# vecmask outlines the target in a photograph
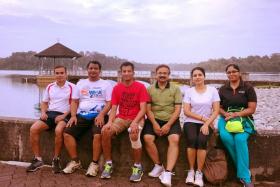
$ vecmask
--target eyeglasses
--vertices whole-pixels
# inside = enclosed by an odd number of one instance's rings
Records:
[[[240,72],[236,70],[234,71],[228,71],[225,73],[229,75],[230,74],[234,74],[238,72]]]

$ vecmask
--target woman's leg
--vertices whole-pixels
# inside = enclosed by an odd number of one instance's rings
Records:
[[[246,183],[250,183],[251,181],[249,166],[249,154],[247,141],[250,135],[248,133],[244,132],[245,133],[239,133],[234,136],[235,144],[236,155],[237,163],[236,162],[237,170],[237,177],[244,180]]]
[[[225,128],[226,121],[225,121],[223,117],[219,117],[218,124],[218,128],[220,137],[224,145],[230,154],[232,159],[233,159],[234,164],[236,165],[237,158],[236,154],[235,145],[234,135],[233,134],[228,132]]]

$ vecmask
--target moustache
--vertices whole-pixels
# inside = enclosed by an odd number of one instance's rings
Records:
[[[164,76],[159,76],[160,80],[162,78],[167,78]]]

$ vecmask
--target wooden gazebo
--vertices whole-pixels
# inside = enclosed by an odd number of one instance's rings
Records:
[[[81,55],[69,48],[65,46],[60,43],[56,43],[48,48],[34,55],[37,57],[39,57],[40,61],[39,74],[39,76],[37,76],[37,83],[41,85],[44,85],[53,81],[54,79],[53,74],[53,70],[55,66],[59,64],[62,65],[66,66],[68,69],[68,74],[72,73],[71,72],[70,69],[74,72],[75,72],[74,68],[74,64],[77,58],[81,57]]]
[[[57,62],[55,61],[60,61],[64,59],[67,59],[67,63],[71,62],[72,71],[73,69],[73,64],[76,59],[80,57],[81,57],[81,55],[69,48],[65,46],[60,43],[56,43],[48,48],[34,55],[37,57],[41,60],[40,62],[40,66],[39,75],[50,75],[53,73],[53,69],[55,66]],[[53,63],[53,67],[52,68],[44,69],[44,63],[48,62],[47,61],[48,60],[49,60],[48,63],[52,62]],[[68,66],[64,64],[64,63],[62,64],[66,66]]]

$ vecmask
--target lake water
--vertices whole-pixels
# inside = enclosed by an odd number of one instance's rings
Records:
[[[0,116],[15,117],[19,117],[32,118],[37,119],[40,115],[38,108],[40,102],[45,88],[38,87],[36,84],[29,83],[25,83],[21,78],[13,78],[9,76],[14,74],[19,75],[35,75],[39,73],[36,71],[12,71],[0,70]],[[260,74],[250,74],[250,80],[271,80],[280,81],[280,74],[264,74],[258,73]],[[207,78],[223,77],[226,78],[223,73],[207,73]],[[189,72],[178,72],[172,76],[179,77],[189,78]],[[147,72],[141,71],[143,72],[136,72],[136,76],[147,76],[151,75]],[[104,71],[104,74],[112,74],[112,72],[108,71]]]

